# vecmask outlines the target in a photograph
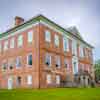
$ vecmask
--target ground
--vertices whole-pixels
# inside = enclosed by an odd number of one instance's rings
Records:
[[[45,89],[37,90],[31,89],[25,90],[27,89],[12,90],[0,90],[0,100],[100,100],[100,88],[57,88],[55,89]]]

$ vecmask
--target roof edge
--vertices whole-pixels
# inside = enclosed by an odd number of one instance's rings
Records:
[[[44,19],[48,21],[50,23],[56,26],[56,28],[60,28],[61,29],[65,32],[70,34],[71,35],[75,37],[86,44],[87,45],[92,48],[94,48],[94,47],[82,39],[81,39],[70,32],[64,28],[62,27],[58,24],[53,21],[52,21],[46,17],[41,14],[39,14],[35,16],[30,19],[22,24],[18,26],[16,26],[12,28],[9,29],[1,34],[0,33],[0,38],[4,37],[7,33],[12,32],[14,29],[16,32],[17,28],[21,28],[20,27],[25,25],[25,24],[29,23],[34,20],[35,21],[39,21]]]

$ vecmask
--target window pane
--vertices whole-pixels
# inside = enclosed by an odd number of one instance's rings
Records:
[[[55,46],[57,46],[58,48],[59,44],[59,36],[57,35],[55,35]]]
[[[12,70],[14,66],[14,59],[13,58],[9,58],[8,63],[9,69]]]
[[[74,39],[72,43],[72,53],[75,55],[77,55],[77,43]]]
[[[77,74],[78,72],[77,63],[75,61],[73,64],[74,70],[74,74]]]
[[[16,66],[18,69],[21,65],[21,57],[17,57],[16,60]]]
[[[47,82],[47,84],[50,84],[51,82],[51,75],[49,73],[46,78]]]
[[[27,84],[30,85],[32,84],[32,77],[33,76],[29,75],[27,77]]]
[[[6,62],[2,64],[2,71],[5,71],[7,68],[7,63]]]
[[[18,47],[21,47],[23,44],[23,36],[21,35],[19,35],[18,40]]]
[[[83,57],[84,55],[83,48],[84,47],[80,45],[79,48],[80,57]]]
[[[31,54],[29,55],[28,56],[28,65],[32,65],[32,54]]]
[[[68,39],[64,37],[63,40],[63,47],[64,51],[69,51],[69,44]]]
[[[32,42],[33,38],[33,31],[29,31],[28,34],[28,42]]]
[[[45,31],[45,41],[50,42],[51,40],[51,35],[49,31]]]
[[[49,66],[51,65],[51,55],[47,53],[45,56],[45,64]]]
[[[5,41],[4,44],[4,50],[7,50],[8,48],[8,41]]]
[[[60,84],[60,75],[56,75],[56,84]]]
[[[60,56],[55,56],[56,67],[60,68]]]

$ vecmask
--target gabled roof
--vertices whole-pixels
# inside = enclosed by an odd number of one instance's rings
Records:
[[[81,35],[76,26],[70,26],[72,27],[68,27],[67,30],[68,31],[75,35],[81,39],[83,39]]]
[[[10,34],[13,34],[13,32],[17,32],[16,31],[21,29],[27,26],[28,25],[33,24],[31,23],[39,22],[41,20],[52,26],[57,29],[64,33],[68,34],[66,35],[71,35],[75,37],[87,45],[92,48],[95,48],[89,44],[85,41],[83,39],[79,34],[72,34],[74,33],[64,28],[52,21],[46,17],[40,14],[36,16],[27,21],[20,25],[12,28],[1,34],[0,33],[0,38],[4,37]]]

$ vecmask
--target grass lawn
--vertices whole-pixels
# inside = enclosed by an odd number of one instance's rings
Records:
[[[0,100],[100,100],[100,88],[57,88],[55,89],[46,89],[36,90],[32,89],[28,90],[30,89],[26,90],[28,89],[14,90],[0,90]]]

